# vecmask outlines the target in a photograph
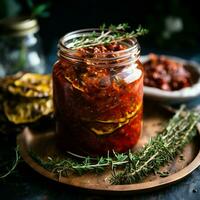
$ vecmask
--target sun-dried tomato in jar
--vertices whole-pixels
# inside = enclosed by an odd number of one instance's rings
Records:
[[[53,71],[53,93],[56,121],[56,130],[59,146],[63,149],[80,154],[99,155],[105,154],[109,151],[124,152],[133,147],[137,142],[141,132],[142,116],[143,94],[143,70],[141,64],[138,59],[140,52],[139,44],[136,39],[129,39],[119,42],[114,42],[102,45],[91,46],[75,49],[70,48],[71,43],[78,37],[94,30],[81,30],[79,31],[70,33],[66,35],[60,40],[58,53],[59,57],[58,61],[55,63]]]

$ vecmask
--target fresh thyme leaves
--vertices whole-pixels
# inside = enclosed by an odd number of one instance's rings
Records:
[[[145,34],[148,33],[148,30],[143,28],[140,26],[135,30],[128,32],[128,29],[130,29],[130,27],[127,23],[123,23],[123,24],[116,25],[118,26],[112,25],[108,26],[108,27],[104,24],[99,28],[100,32],[101,33],[94,31],[90,33],[86,34],[85,34],[80,37],[73,40],[71,49],[72,48],[73,49],[83,48],[106,44],[109,44],[113,42],[117,42],[128,39],[131,39]]]
[[[159,169],[163,165],[174,159],[177,154],[180,153],[184,146],[193,138],[196,133],[196,125],[200,119],[200,115],[196,113],[187,111],[183,111],[184,107],[182,107],[169,122],[165,129],[156,137],[151,140],[145,147],[135,154],[131,154],[130,159],[125,168],[124,171],[113,175],[111,179],[111,184],[129,184],[141,181],[143,179],[147,176],[152,173],[156,173]]]
[[[165,177],[169,176],[169,172],[167,171],[163,171],[165,172],[157,172],[157,174],[161,177]]]
[[[6,173],[0,176],[0,180],[1,179],[5,178],[13,172],[16,168],[20,160],[19,147],[18,145],[15,149],[15,160],[10,170]]]
[[[53,172],[59,176],[67,176],[73,173],[75,173],[79,175],[81,175],[87,172],[93,172],[100,173],[104,171],[107,168],[111,166],[113,170],[116,166],[122,166],[128,162],[127,158],[129,157],[127,155],[123,153],[119,154],[120,153],[113,152],[114,157],[111,157],[109,151],[106,157],[102,157],[104,156],[94,158],[87,156],[88,157],[81,156],[70,152],[66,152],[69,154],[64,159],[48,157],[48,161],[44,161],[40,158],[33,152],[30,152],[31,155],[33,159],[41,165],[48,170]]]
[[[130,184],[135,183],[141,181],[146,177],[152,173],[158,174],[162,177],[169,176],[168,172],[159,172],[160,167],[168,163],[174,159],[176,155],[180,153],[185,145],[196,135],[196,126],[200,119],[200,115],[194,112],[188,111],[182,106],[171,119],[167,125],[156,137],[151,139],[144,147],[135,153],[130,151],[126,153],[120,153],[112,152],[112,157],[108,151],[107,156],[97,157],[93,158],[88,156],[87,157],[81,156],[67,151],[67,156],[64,158],[55,158],[49,157],[48,161],[44,161],[37,156],[32,154],[32,157],[44,167],[49,170],[60,176],[67,176],[73,173],[81,175],[88,172],[94,172],[98,173],[102,172],[107,169],[112,169],[112,176],[110,180],[111,184]]]
[[[179,156],[180,160],[185,160],[184,156],[182,155]]]

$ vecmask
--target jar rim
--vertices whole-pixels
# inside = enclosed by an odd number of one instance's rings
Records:
[[[85,34],[88,34],[94,31],[96,32],[100,32],[100,29],[98,28],[89,28],[85,29],[81,29],[74,31],[70,32],[66,34],[62,37],[60,38],[58,46],[60,52],[61,50],[62,54],[62,57],[64,53],[69,55],[72,56],[73,53],[77,52],[77,49],[73,49],[69,47],[67,47],[71,42],[70,42],[69,41],[81,36]],[[92,60],[96,59],[101,60],[114,60],[119,58],[119,56],[113,57],[105,57],[103,56],[112,55],[125,55],[129,53],[135,53],[136,56],[138,56],[140,52],[140,47],[138,42],[136,38],[134,37],[130,39],[126,39],[126,46],[127,44],[128,48],[122,50],[111,52],[105,52],[95,53],[95,55],[99,55],[98,58],[91,58]],[[89,53],[88,55],[94,55],[93,53]],[[74,56],[73,54],[74,57],[78,58],[78,56]],[[69,44],[66,44],[68,41],[69,43]],[[129,41],[129,45],[128,43]],[[102,58],[101,56],[102,54]],[[60,56],[60,53],[59,54]]]

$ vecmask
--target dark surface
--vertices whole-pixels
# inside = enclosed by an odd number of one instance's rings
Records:
[[[94,192],[79,189],[70,187],[50,180],[40,175],[28,166],[25,162],[21,160],[14,172],[5,179],[0,179],[0,189],[1,199],[18,199],[23,200],[30,199],[28,200],[65,199],[103,199],[107,198],[108,194],[104,195],[95,194]],[[174,199],[187,200],[198,200],[200,197],[200,166],[194,172],[184,179],[179,182],[162,189],[155,191],[147,193],[136,194],[132,194],[124,196],[120,195],[109,195],[109,199],[142,199],[146,200],[157,199],[176,200]],[[0,134],[0,169],[5,161],[9,161],[8,164],[12,164],[14,157],[15,142],[16,134],[12,133],[8,135]],[[192,102],[199,103],[200,101],[200,97]],[[191,101],[190,105],[194,105]]]
[[[40,175],[29,167],[27,164],[21,161],[14,172],[6,178],[0,180],[0,189],[1,199],[18,199],[23,200],[30,199],[28,200],[65,199],[103,199],[108,198],[108,195],[102,195],[96,194],[90,191],[82,190],[70,187],[61,184],[50,180]],[[132,194],[124,196],[120,195],[109,195],[109,199],[142,199],[146,200],[157,199],[167,199],[174,200],[176,199],[195,200],[199,199],[200,195],[200,166],[191,174],[180,182],[174,184],[160,190],[147,193],[136,194]],[[1,156],[0,158],[1,162],[10,159],[10,160],[14,159],[15,135],[9,136],[1,135],[0,150],[1,148]]]
[[[15,170],[11,175],[4,179],[0,179],[0,199],[33,200],[37,200],[74,199],[103,199],[107,198],[112,199],[136,199],[149,200],[153,199],[180,200],[200,200],[200,167],[196,169],[193,173],[181,181],[165,188],[155,191],[147,193],[136,194],[132,194],[124,196],[120,195],[104,195],[94,194],[93,192],[69,187],[50,180],[40,175],[29,167],[25,162],[21,161]],[[3,164],[7,161],[9,162],[7,166],[11,165],[14,158],[15,153],[14,151],[16,144],[15,145],[16,134],[13,132],[8,134],[0,134],[0,169],[4,169]],[[199,61],[199,54],[187,54],[187,56],[184,55],[174,54],[185,58]],[[200,105],[200,97],[188,103],[189,107]],[[55,56],[52,56],[52,59],[55,59]],[[147,49],[146,52],[150,52]],[[169,54],[173,55],[173,53],[169,53]],[[49,71],[51,70],[49,67]]]
[[[65,185],[61,185],[57,183],[51,181],[39,175],[31,169],[25,164],[21,164],[16,171],[16,175],[11,176],[4,182],[0,184],[1,189],[0,190],[2,199],[18,199],[43,200],[48,199],[52,200],[57,199],[105,199],[106,196],[94,194],[90,192],[81,191],[77,189],[70,188]],[[178,199],[193,200],[199,199],[200,195],[200,167],[197,170],[184,180],[178,183],[167,188],[156,191],[150,193],[142,194],[133,194],[126,196],[122,196],[118,195],[108,197],[111,199],[142,199],[146,200],[155,199],[168,199],[173,200]]]

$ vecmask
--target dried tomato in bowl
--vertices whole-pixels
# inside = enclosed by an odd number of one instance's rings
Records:
[[[144,85],[147,86],[158,88],[167,91],[174,91],[179,90],[186,87],[190,87],[192,84],[191,72],[187,70],[187,65],[183,63],[179,62],[176,61],[165,56],[159,56],[154,54],[150,54],[149,56],[149,60],[144,63],[143,66],[145,71],[144,74]]]

